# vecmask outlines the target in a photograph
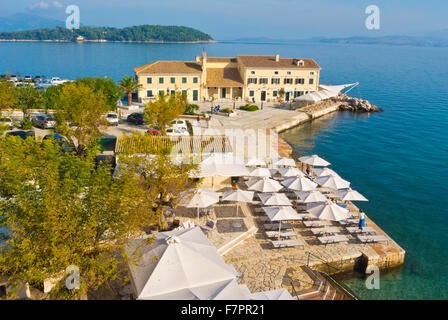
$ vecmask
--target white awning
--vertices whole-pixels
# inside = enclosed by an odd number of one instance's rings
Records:
[[[335,85],[336,86],[330,85],[320,85],[320,87],[324,89],[319,91],[309,93],[298,97],[294,99],[294,101],[299,102],[301,101],[316,102],[334,97],[338,96],[341,91],[346,88],[349,87],[354,86],[359,84],[357,83],[351,83],[353,84]]]

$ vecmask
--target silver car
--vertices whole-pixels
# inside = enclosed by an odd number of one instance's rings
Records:
[[[11,131],[14,127],[14,123],[12,119],[10,118],[0,118],[0,126],[8,126]]]
[[[54,118],[50,115],[40,115],[32,119],[32,124],[36,127],[42,128],[43,129],[47,129],[54,128],[54,127],[56,124],[56,122]]]

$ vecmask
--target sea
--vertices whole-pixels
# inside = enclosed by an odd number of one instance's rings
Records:
[[[448,299],[448,60],[448,48],[426,47],[303,43],[298,44],[225,42],[196,44],[71,43],[17,43],[0,42],[0,74],[19,72],[22,76],[33,75],[55,76],[71,79],[83,77],[110,77],[117,81],[126,74],[133,75],[133,68],[157,60],[193,60],[205,50],[209,56],[235,56],[239,54],[278,54],[282,57],[314,58],[322,68],[321,84],[341,84],[359,82],[359,86],[350,91],[350,95],[368,100],[385,111],[381,113],[357,114],[346,112],[334,113],[282,133],[282,137],[300,154],[317,154],[331,162],[331,168],[352,183],[352,187],[367,197],[370,201],[357,204],[406,251],[406,260],[401,268],[380,273],[380,289],[367,289],[365,275],[354,274],[344,277],[344,281],[361,299]]]

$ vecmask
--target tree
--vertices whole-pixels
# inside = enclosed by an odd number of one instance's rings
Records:
[[[132,106],[132,93],[136,91],[142,87],[142,85],[138,84],[136,80],[128,75],[126,75],[126,76],[122,78],[122,80],[118,82],[118,85],[122,92],[126,94],[127,96],[128,102],[128,106]]]
[[[104,94],[106,98],[106,103],[110,109],[115,111],[117,107],[117,102],[122,96],[122,92],[120,88],[112,79],[108,77],[100,78],[98,77],[94,78],[90,78],[86,77],[81,79],[76,80],[77,83],[81,83],[86,85],[92,88],[96,93],[100,93],[100,92]]]
[[[113,177],[110,173],[110,168],[101,164],[96,170],[94,158],[98,151],[97,147],[89,148],[86,157],[78,157],[75,153],[61,152],[58,144],[50,140],[45,140],[42,144],[32,139],[24,141],[16,137],[9,137],[0,141],[0,227],[8,231],[4,243],[0,248],[0,274],[7,275],[12,287],[25,283],[35,287],[41,287],[43,280],[56,279],[60,280],[50,294],[50,298],[83,298],[89,290],[94,290],[106,283],[117,278],[124,259],[117,259],[123,252],[123,247],[129,238],[142,234],[143,228],[157,224],[159,220],[158,212],[151,210],[158,194],[137,174],[139,167],[138,158],[133,158],[134,162],[120,170],[120,175]],[[68,266],[77,266],[80,271],[80,289],[72,291],[65,289],[65,271]]]
[[[162,134],[166,134],[166,128],[170,123],[173,120],[184,113],[187,103],[186,98],[180,91],[176,91],[174,94],[166,95],[162,93],[153,101],[150,101],[145,105],[144,118],[146,124],[155,125],[159,127]]]
[[[17,94],[18,100],[15,107],[22,110],[25,116],[29,109],[41,109],[45,108],[45,96],[43,92],[35,89],[31,87],[22,87],[17,89]]]
[[[85,155],[87,149],[90,143],[96,138],[101,136],[100,130],[105,124],[104,115],[109,109],[104,94],[100,91],[96,92],[90,87],[81,83],[72,82],[64,85],[57,99],[58,108],[56,111],[56,122],[57,120],[56,130],[67,138],[78,155]]]
[[[0,113],[2,109],[9,109],[16,105],[17,101],[18,102],[16,90],[13,83],[8,81],[0,81]]]

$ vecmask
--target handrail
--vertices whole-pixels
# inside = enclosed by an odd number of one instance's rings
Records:
[[[355,295],[355,294],[351,292],[346,288],[345,288],[343,284],[337,281],[332,277],[328,274],[322,271],[317,271],[320,273],[329,281],[340,290],[347,296],[348,296],[354,300],[360,300],[360,298]]]
[[[308,251],[304,253],[306,253],[308,257],[307,260],[307,266],[310,267],[309,262],[310,264],[310,256],[312,256],[320,260],[326,264],[328,266],[330,266],[338,271],[340,271],[342,270],[338,267],[329,262],[323,258],[311,252]]]

